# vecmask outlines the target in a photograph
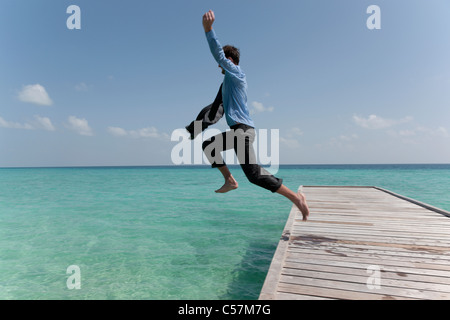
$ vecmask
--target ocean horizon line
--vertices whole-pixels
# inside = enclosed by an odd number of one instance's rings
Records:
[[[80,169],[84,168],[89,169],[111,169],[118,168],[127,169],[125,168],[134,169],[156,168],[163,169],[161,168],[173,169],[177,168],[184,169],[209,169],[212,167],[206,164],[198,165],[185,165],[162,164],[158,165],[68,165],[56,166],[52,165],[48,166],[0,166],[0,169],[75,169],[79,168]],[[381,167],[386,166],[438,166],[450,166],[450,163],[321,163],[319,164],[279,164],[278,167],[286,169],[303,167],[305,168],[318,167],[344,167],[355,166],[364,167],[373,167],[377,166]],[[227,165],[231,168],[239,168],[240,164]],[[265,168],[271,167],[270,165],[260,165]]]

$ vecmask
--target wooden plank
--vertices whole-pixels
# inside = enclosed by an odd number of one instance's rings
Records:
[[[290,249],[295,250],[314,250],[314,252],[320,252],[321,250],[333,253],[346,252],[356,253],[360,253],[364,252],[369,254],[373,253],[374,254],[388,255],[400,257],[425,258],[429,259],[447,261],[448,264],[450,259],[450,254],[434,254],[429,252],[415,251],[408,250],[400,248],[385,247],[379,246],[373,246],[362,244],[345,244],[331,243],[325,246],[325,245],[318,244],[312,248],[296,243],[290,243]]]
[[[398,198],[400,198],[418,205],[427,209],[438,213],[444,215],[448,217],[450,217],[450,212],[446,211],[441,209],[422,202],[403,196],[388,190],[381,188],[377,187],[373,187],[375,188],[382,191],[390,194]]]
[[[358,235],[365,236],[369,235],[377,238],[385,236],[391,237],[394,231],[397,238],[416,238],[430,240],[438,240],[443,241],[443,239],[446,239],[448,234],[440,232],[436,230],[436,232],[418,229],[410,230],[406,228],[387,228],[389,227],[381,228],[382,227],[376,228],[373,227],[369,228],[365,228],[360,226],[356,227],[352,226],[351,227],[343,225],[339,226],[339,228],[319,225],[309,224],[306,228],[308,232],[312,232],[315,233],[315,231],[324,232],[330,235],[336,234],[347,235]],[[296,230],[301,232],[303,228],[297,227]],[[446,242],[450,244],[450,239]]]
[[[367,269],[360,265],[359,268],[355,267],[349,267],[331,266],[327,264],[323,265],[324,264],[305,263],[285,261],[283,272],[288,273],[296,269],[302,271],[311,271],[328,272],[338,274],[363,275],[367,276]],[[450,278],[430,275],[418,274],[403,272],[398,272],[398,270],[389,270],[382,268],[381,280],[386,279],[398,280],[407,279],[411,281],[445,285],[450,285]],[[403,269],[404,272],[407,269]]]
[[[367,285],[366,281],[360,282],[351,282],[343,280],[332,280],[322,279],[315,277],[314,278],[295,276],[290,276],[282,275],[280,279],[280,283],[299,285],[304,285],[313,287],[328,288],[332,289],[337,288],[343,290],[369,294],[374,293],[395,297],[421,299],[445,300],[450,298],[450,293],[403,288],[392,287],[381,284],[379,289],[370,289]]]
[[[446,211],[394,193],[384,189],[373,187],[316,187],[303,187],[310,209],[310,220],[304,223],[297,208],[293,206],[290,215],[261,292],[260,299],[450,299],[450,214]],[[376,264],[380,269],[380,288],[376,290],[367,285],[368,267]]]
[[[308,295],[296,294],[280,292],[277,294],[277,298],[280,300],[335,300],[337,299],[321,297]]]
[[[301,241],[314,243],[315,242],[322,242],[357,243],[369,243],[373,245],[382,245],[396,247],[401,247],[422,250],[427,250],[436,252],[447,253],[450,251],[449,241],[436,240],[436,241],[417,238],[408,239],[391,237],[383,237],[355,236],[333,234],[332,239],[328,233],[324,232],[317,232],[314,234],[301,235],[294,231],[291,237],[291,241]]]
[[[367,222],[355,222],[361,219],[354,219],[352,222],[349,218],[345,220],[341,219],[335,219],[319,220],[315,218],[307,221],[314,226],[325,228],[344,228],[357,227],[361,230],[372,230],[375,228],[380,231],[388,230],[389,231],[408,231],[414,233],[426,233],[447,235],[450,230],[450,226],[443,226],[428,224],[424,225],[423,221],[415,223],[404,221],[399,222],[390,220],[388,224],[378,221],[373,221],[364,220]],[[295,219],[295,222],[301,223],[301,219]],[[419,227],[421,228],[414,228]]]
[[[341,281],[366,284],[368,279],[367,272],[362,272],[363,270],[359,272],[345,273],[340,273],[312,270],[301,270],[293,268],[283,268],[282,275],[298,277],[315,278],[319,279]],[[447,294],[450,294],[450,284],[435,283],[427,281],[417,281],[404,277],[399,277],[395,279],[385,277],[384,273],[380,280],[380,285],[398,288],[406,288],[427,291],[435,291]]]
[[[416,298],[407,298],[396,296],[391,296],[382,294],[361,292],[345,290],[333,288],[316,287],[312,286],[294,284],[280,283],[278,287],[279,292],[285,293],[300,294],[313,295],[311,296],[330,298],[334,299],[357,300],[394,300],[398,299],[411,300],[419,300]]]
[[[286,261],[303,261],[322,260],[335,262],[346,261],[344,262],[358,263],[366,266],[375,265],[379,265],[384,267],[393,266],[412,268],[421,269],[429,271],[436,271],[436,275],[444,276],[450,274],[450,264],[439,264],[415,262],[405,259],[401,260],[399,259],[393,260],[385,258],[386,259],[377,259],[373,257],[355,256],[348,255],[342,256],[331,254],[326,255],[326,254],[319,255],[310,253],[307,254],[289,251],[285,257]]]
[[[368,257],[372,259],[377,259],[381,261],[385,260],[398,261],[406,261],[420,263],[426,263],[436,265],[441,265],[445,267],[450,267],[450,259],[443,259],[439,256],[435,256],[431,257],[427,255],[423,255],[419,256],[406,253],[401,254],[397,252],[393,251],[385,252],[387,251],[367,251],[363,252],[359,251],[348,250],[345,248],[341,248],[335,249],[318,247],[313,249],[294,246],[291,246],[288,248],[289,252],[300,253],[307,255],[312,254],[327,256],[356,257]]]
[[[308,258],[310,259],[300,260],[300,262],[308,264],[316,264],[332,266],[352,268],[363,269],[367,270],[369,266],[377,265],[384,270],[392,272],[403,273],[409,273],[423,275],[428,275],[438,277],[448,278],[448,271],[436,270],[415,267],[413,266],[401,266],[390,264],[386,264],[380,265],[376,264],[376,261],[372,261],[372,263],[366,263],[357,261],[341,260],[331,260],[317,259]],[[284,262],[299,262],[299,260],[295,258],[287,258]]]

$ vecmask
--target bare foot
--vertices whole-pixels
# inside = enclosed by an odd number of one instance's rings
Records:
[[[307,204],[306,203],[306,199],[303,193],[302,194],[303,187],[301,186],[296,194],[295,192],[294,192],[288,188],[284,185],[281,185],[279,189],[276,192],[286,197],[294,203],[298,208],[302,214],[303,216],[303,220],[306,221],[309,215],[309,209]]]
[[[238,188],[238,184],[236,180],[231,176],[230,177],[226,179],[224,185],[219,189],[214,192],[218,193],[225,193]]]
[[[306,221],[309,215],[309,210],[308,206],[306,202],[306,199],[303,193],[299,190],[297,193],[297,199],[294,201],[293,201],[296,206],[298,207],[301,212],[303,217],[303,221]]]

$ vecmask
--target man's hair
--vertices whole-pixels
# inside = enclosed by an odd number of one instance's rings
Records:
[[[225,45],[223,48],[226,58],[230,58],[231,57],[236,65],[239,65],[240,57],[240,51],[236,47],[229,45]]]

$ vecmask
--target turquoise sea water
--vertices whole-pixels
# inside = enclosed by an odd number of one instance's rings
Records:
[[[0,299],[257,299],[291,206],[287,199],[250,184],[239,167],[232,168],[232,173],[240,183],[239,189],[223,195],[213,193],[223,182],[219,172],[206,167],[115,167],[111,168],[0,168]],[[337,165],[333,166],[282,166],[277,174],[289,188],[296,190],[299,185],[375,185],[450,211],[450,165]],[[79,266],[81,289],[69,289],[66,282],[71,275],[67,270],[70,265]]]

